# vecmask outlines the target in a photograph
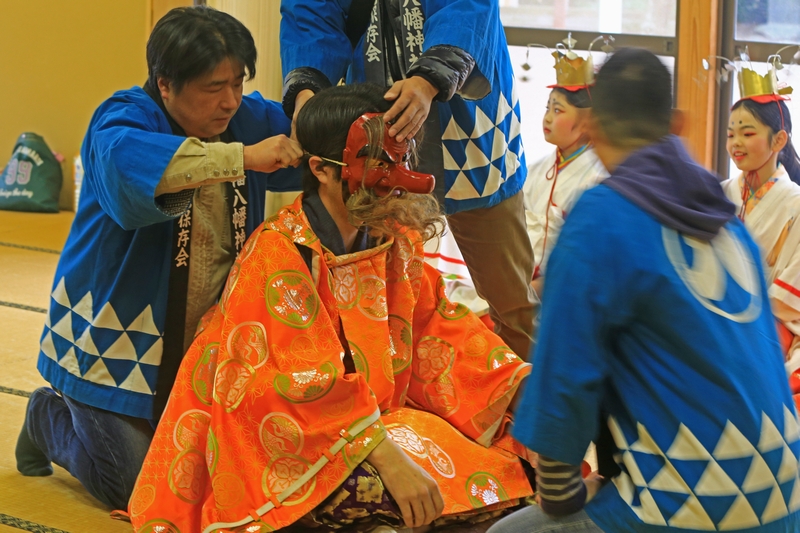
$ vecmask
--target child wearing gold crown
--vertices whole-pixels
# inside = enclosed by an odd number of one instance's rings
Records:
[[[556,147],[554,152],[529,167],[528,177],[523,189],[525,196],[527,227],[534,253],[535,265],[533,286],[540,298],[546,264],[567,215],[583,191],[597,184],[608,175],[589,142],[587,131],[588,118],[591,106],[591,87],[594,82],[594,70],[591,55],[585,60],[570,49],[565,53],[558,51],[554,52],[557,83],[548,87],[553,89],[549,95],[542,126],[545,140]]]
[[[723,188],[727,196],[737,207],[738,215],[755,239],[763,254],[772,309],[777,320],[793,391],[800,394],[800,294],[800,197],[800,161],[791,141],[792,123],[789,110],[784,101],[792,88],[777,89],[774,67],[763,77],[744,67],[738,75],[742,98],[733,105],[728,127],[726,148],[738,169],[742,171],[741,176],[723,181]]]

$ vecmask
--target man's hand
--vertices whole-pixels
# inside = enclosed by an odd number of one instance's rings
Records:
[[[267,173],[291,166],[295,167],[299,165],[303,152],[299,144],[295,141],[282,134],[268,138],[254,145],[244,147],[244,165],[246,170],[253,170]]]
[[[379,472],[382,482],[397,504],[407,527],[412,528],[429,524],[441,515],[444,508],[444,503],[437,483],[426,471],[411,460],[402,449],[387,436],[369,455],[367,459]]]
[[[422,126],[429,113],[432,102],[438,93],[438,89],[422,77],[413,76],[410,78],[395,82],[383,98],[387,100],[395,100],[394,105],[384,114],[384,121],[393,123],[389,131],[389,135],[396,136],[396,140],[400,142],[415,135]]]
[[[291,139],[296,141],[296,130],[295,126],[298,115],[301,109],[310,98],[314,96],[315,93],[309,89],[305,89],[300,91],[297,95],[295,99],[295,107],[292,119],[291,132]]]

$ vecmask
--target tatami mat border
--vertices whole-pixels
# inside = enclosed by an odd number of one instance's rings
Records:
[[[0,384],[0,393],[3,393],[22,397],[26,397],[26,398],[31,396],[31,392],[26,391],[18,389],[2,386]]]
[[[46,308],[41,308],[27,305],[10,302],[0,301],[0,306],[3,306],[18,309],[40,313],[46,314],[47,312]]]
[[[35,251],[60,255],[61,251],[52,249],[36,247],[5,242],[0,242],[0,246],[12,247],[26,250]]]
[[[6,525],[25,531],[36,533],[70,533],[64,530],[57,529],[46,526],[8,515],[0,513],[0,524]]]

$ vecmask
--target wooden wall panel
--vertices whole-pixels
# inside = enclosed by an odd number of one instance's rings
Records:
[[[280,101],[282,90],[282,80],[280,56],[279,30],[280,26],[280,0],[207,0],[207,5],[226,12],[240,20],[252,33],[258,53],[258,58],[256,66],[257,75],[255,79],[245,83],[245,93],[259,91],[265,98]]]
[[[716,136],[716,113],[717,85],[713,72],[705,72],[702,67],[702,59],[718,54],[718,36],[720,0],[679,0],[678,70],[676,74],[677,92],[677,107],[686,113],[687,119],[683,133],[688,149],[699,162],[710,169],[713,165],[715,156]]]
[[[160,18],[173,8],[180,7],[190,6],[194,4],[194,0],[148,0],[149,8],[149,21],[150,19],[149,29],[151,29]]]

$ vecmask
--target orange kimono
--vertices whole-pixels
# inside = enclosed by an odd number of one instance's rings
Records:
[[[322,246],[310,226],[299,197],[253,233],[231,271],[219,305],[211,311],[183,361],[171,395],[134,490],[128,509],[136,532],[189,533],[272,531],[296,522],[333,492],[384,438],[390,437],[438,482],[445,504],[444,515],[493,506],[507,506],[533,493],[517,456],[527,452],[507,434],[507,406],[531,367],[514,354],[466,308],[447,301],[441,276],[424,262],[420,236],[411,231],[365,251],[336,256]],[[311,249],[311,272],[295,244]],[[357,371],[346,374],[344,360],[348,350]]]

